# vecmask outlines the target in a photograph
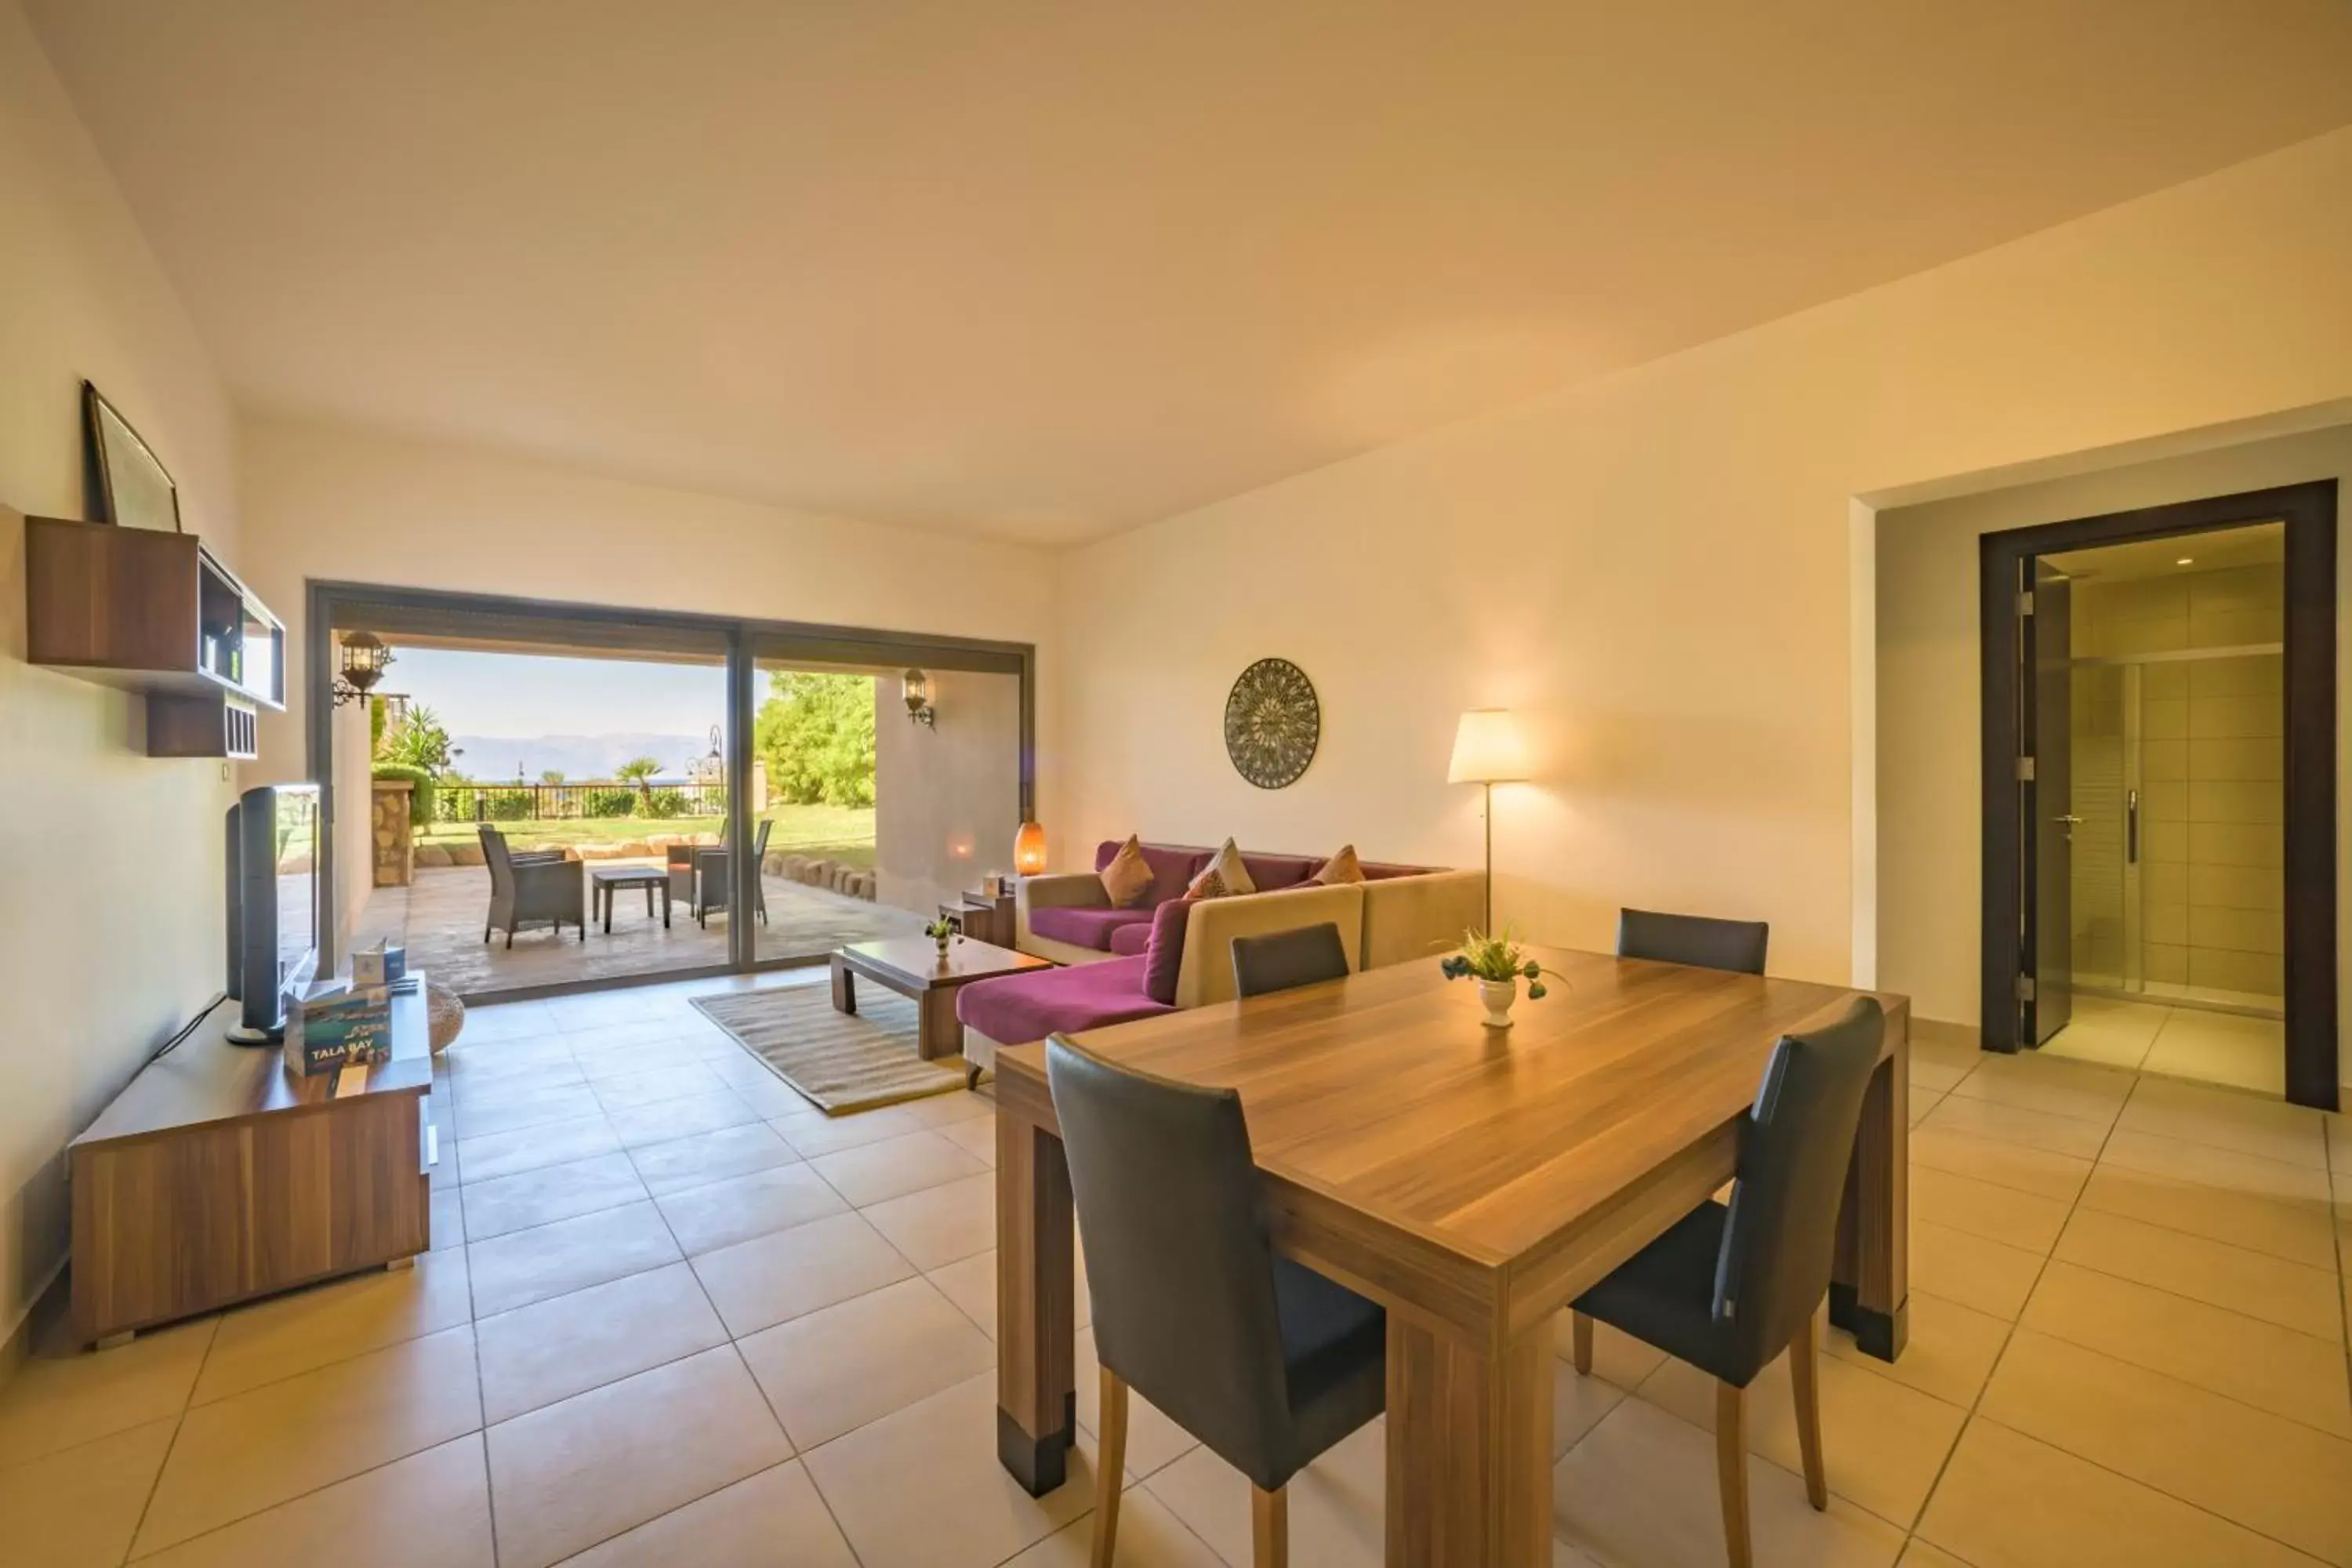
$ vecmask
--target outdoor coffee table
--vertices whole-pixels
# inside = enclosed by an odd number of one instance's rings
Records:
[[[1053,967],[1047,960],[961,937],[951,942],[943,963],[931,937],[905,937],[851,944],[833,951],[830,961],[833,1005],[840,1013],[856,1014],[855,979],[860,976],[918,1003],[920,1017],[919,1053],[925,1060],[961,1054],[962,1038],[954,1006],[957,990],[972,981]]]
[[[655,890],[659,889],[663,924],[666,929],[670,925],[671,896],[667,867],[634,866],[591,867],[592,918],[599,902],[604,933],[611,934],[613,900],[616,890],[638,886],[646,890],[647,916],[653,916]]]

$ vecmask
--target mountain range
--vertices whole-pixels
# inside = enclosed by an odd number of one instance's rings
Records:
[[[651,756],[662,764],[661,778],[671,781],[685,779],[688,762],[705,755],[710,747],[708,735],[620,732],[592,735],[551,735],[523,737],[452,735],[451,747],[463,752],[454,759],[457,768],[470,777],[487,781],[516,778],[519,766],[522,779],[536,782],[544,770],[559,770],[571,781],[610,779],[617,767],[636,757]]]

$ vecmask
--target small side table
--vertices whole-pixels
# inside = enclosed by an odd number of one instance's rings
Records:
[[[652,917],[656,889],[659,889],[663,924],[666,929],[670,926],[671,886],[667,868],[629,866],[624,867],[593,867],[590,869],[593,919],[598,912],[593,906],[600,904],[604,933],[611,933],[612,909],[614,893],[624,888],[641,887],[646,890],[647,918]]]
[[[955,900],[940,905],[940,918],[952,921],[968,939],[1008,949],[1013,947],[1017,933],[1014,894],[994,894],[967,889]]]

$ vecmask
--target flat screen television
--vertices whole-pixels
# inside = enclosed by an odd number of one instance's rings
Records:
[[[227,1037],[237,1044],[266,1045],[282,1041],[288,999],[308,987],[317,965],[319,917],[316,879],[321,820],[318,785],[296,784],[261,786],[245,792],[226,816],[228,963],[227,991],[241,1003],[241,1025]]]

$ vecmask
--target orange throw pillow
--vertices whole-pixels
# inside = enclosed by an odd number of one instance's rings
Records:
[[[1099,874],[1107,893],[1115,908],[1133,908],[1149,895],[1154,881],[1153,870],[1144,856],[1138,837],[1130,836]]]
[[[1312,879],[1318,884],[1334,885],[1362,883],[1365,879],[1354,846],[1346,844],[1318,869]]]

